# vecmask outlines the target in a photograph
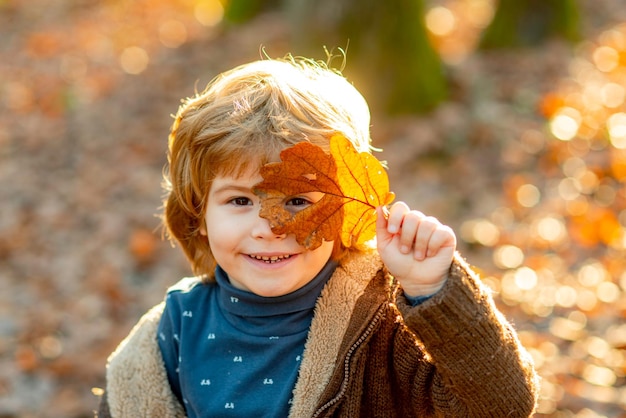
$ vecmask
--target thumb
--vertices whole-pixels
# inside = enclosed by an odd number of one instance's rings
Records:
[[[384,206],[380,206],[376,208],[377,217],[376,218],[376,230],[377,240],[379,244],[388,241],[392,238],[392,234],[389,233],[387,228],[388,224],[388,220],[389,214],[388,210]]]

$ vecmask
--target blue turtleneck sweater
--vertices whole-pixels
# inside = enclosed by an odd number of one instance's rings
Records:
[[[197,278],[185,279],[168,291],[164,312],[159,325],[158,340],[171,388],[182,403],[189,417],[287,417],[304,347],[317,298],[337,265],[330,261],[313,280],[300,289],[280,297],[263,297],[232,287],[226,273],[219,266],[216,270],[216,283],[202,284]]]

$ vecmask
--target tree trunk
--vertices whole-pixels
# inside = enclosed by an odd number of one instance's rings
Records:
[[[347,53],[347,65],[344,73],[365,96],[373,110],[391,114],[420,113],[431,110],[447,97],[447,83],[442,62],[430,43],[424,23],[424,0],[293,0],[285,2],[293,29],[295,51],[296,55],[318,56],[326,46],[333,52],[340,48]]]
[[[575,0],[500,0],[492,22],[485,31],[481,41],[480,48],[485,49],[527,46],[536,46],[551,38],[558,36],[573,42],[580,40],[580,12]]]

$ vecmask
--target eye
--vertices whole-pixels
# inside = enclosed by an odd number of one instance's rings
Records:
[[[246,197],[235,197],[228,202],[231,204],[237,206],[245,206],[252,205],[252,200]]]
[[[298,208],[302,208],[308,206],[312,203],[311,201],[305,198],[301,197],[293,197],[295,198],[290,198],[286,203],[287,206],[293,206]]]
[[[290,197],[285,203],[285,209],[293,214],[305,209],[315,203],[306,197],[299,196],[297,197]]]

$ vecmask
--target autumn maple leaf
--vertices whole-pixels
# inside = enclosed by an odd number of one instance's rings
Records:
[[[369,153],[359,153],[345,137],[337,134],[330,139],[330,154],[326,154],[320,147],[307,142],[299,143],[282,151],[280,155],[281,162],[265,164],[260,171],[263,181],[255,185],[254,191],[261,199],[260,216],[268,220],[272,231],[277,234],[294,234],[298,243],[309,249],[314,249],[320,246],[322,242],[340,239],[346,247],[361,248],[375,236],[376,207],[389,204],[394,198],[394,194],[389,191],[388,177],[381,163]],[[320,200],[297,212],[289,211],[284,204],[292,197],[308,192],[320,192],[324,194]]]

